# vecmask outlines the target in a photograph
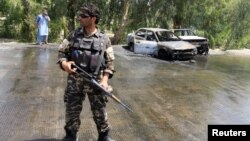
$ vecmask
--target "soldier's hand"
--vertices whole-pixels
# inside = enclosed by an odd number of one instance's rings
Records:
[[[101,81],[100,84],[104,89],[107,89],[109,85],[108,84],[107,82],[103,81]]]
[[[74,61],[68,61],[70,62],[64,61],[63,60],[62,65],[63,68],[66,72],[71,73],[75,73],[76,69],[77,68],[72,68],[72,64],[76,64],[75,63]]]
[[[103,88],[107,90],[109,85],[108,86],[108,82],[109,74],[108,73],[104,73],[103,77],[100,82],[100,84]]]

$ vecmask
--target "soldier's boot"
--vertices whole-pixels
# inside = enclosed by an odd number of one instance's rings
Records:
[[[64,141],[78,141],[77,132],[73,132],[69,131],[66,130],[66,136],[61,140]]]
[[[107,132],[99,133],[98,140],[99,141],[114,141],[116,140],[112,140],[108,135],[108,132],[110,131],[105,131]]]

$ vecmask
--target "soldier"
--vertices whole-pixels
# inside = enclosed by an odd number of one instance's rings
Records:
[[[92,87],[84,78],[78,70],[74,68],[72,68],[72,64],[75,64],[79,66],[84,70],[90,74],[95,75],[101,85],[105,88],[109,87],[108,83],[108,79],[112,78],[114,71],[114,67],[113,63],[114,57],[113,48],[111,47],[111,43],[108,36],[98,30],[99,29],[95,26],[99,23],[100,15],[99,10],[94,4],[91,3],[87,4],[83,4],[80,9],[78,17],[81,27],[75,30],[69,35],[67,39],[64,39],[63,43],[60,45],[58,57],[59,59],[58,63],[62,70],[66,71],[68,73],[67,86],[65,91],[64,100],[66,104],[66,124],[64,128],[66,133],[66,135],[63,140],[66,141],[77,141],[77,133],[79,129],[81,123],[80,118],[80,114],[82,110],[82,103],[84,100],[87,93],[91,108],[91,109],[96,126],[99,134],[98,141],[112,141],[108,134],[110,130],[110,126],[108,122],[107,114],[105,109],[107,101],[107,97],[101,93],[101,91]]]

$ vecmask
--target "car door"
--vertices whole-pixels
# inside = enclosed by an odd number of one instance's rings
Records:
[[[153,31],[145,30],[141,30],[140,33],[136,33],[135,36],[134,48],[134,52],[140,54],[146,54],[153,55],[157,48],[157,43],[155,35]],[[139,35],[144,35],[142,36]]]

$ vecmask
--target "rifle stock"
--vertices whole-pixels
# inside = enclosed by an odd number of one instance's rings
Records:
[[[116,96],[109,92],[100,85],[94,77],[78,66],[74,64],[71,64],[73,65],[71,66],[76,68],[83,73],[84,73],[85,77],[90,80],[90,84],[91,83],[95,86],[100,89],[108,96],[118,103],[120,104],[125,108],[131,112],[133,112],[131,108],[130,108],[125,104],[118,98]]]

